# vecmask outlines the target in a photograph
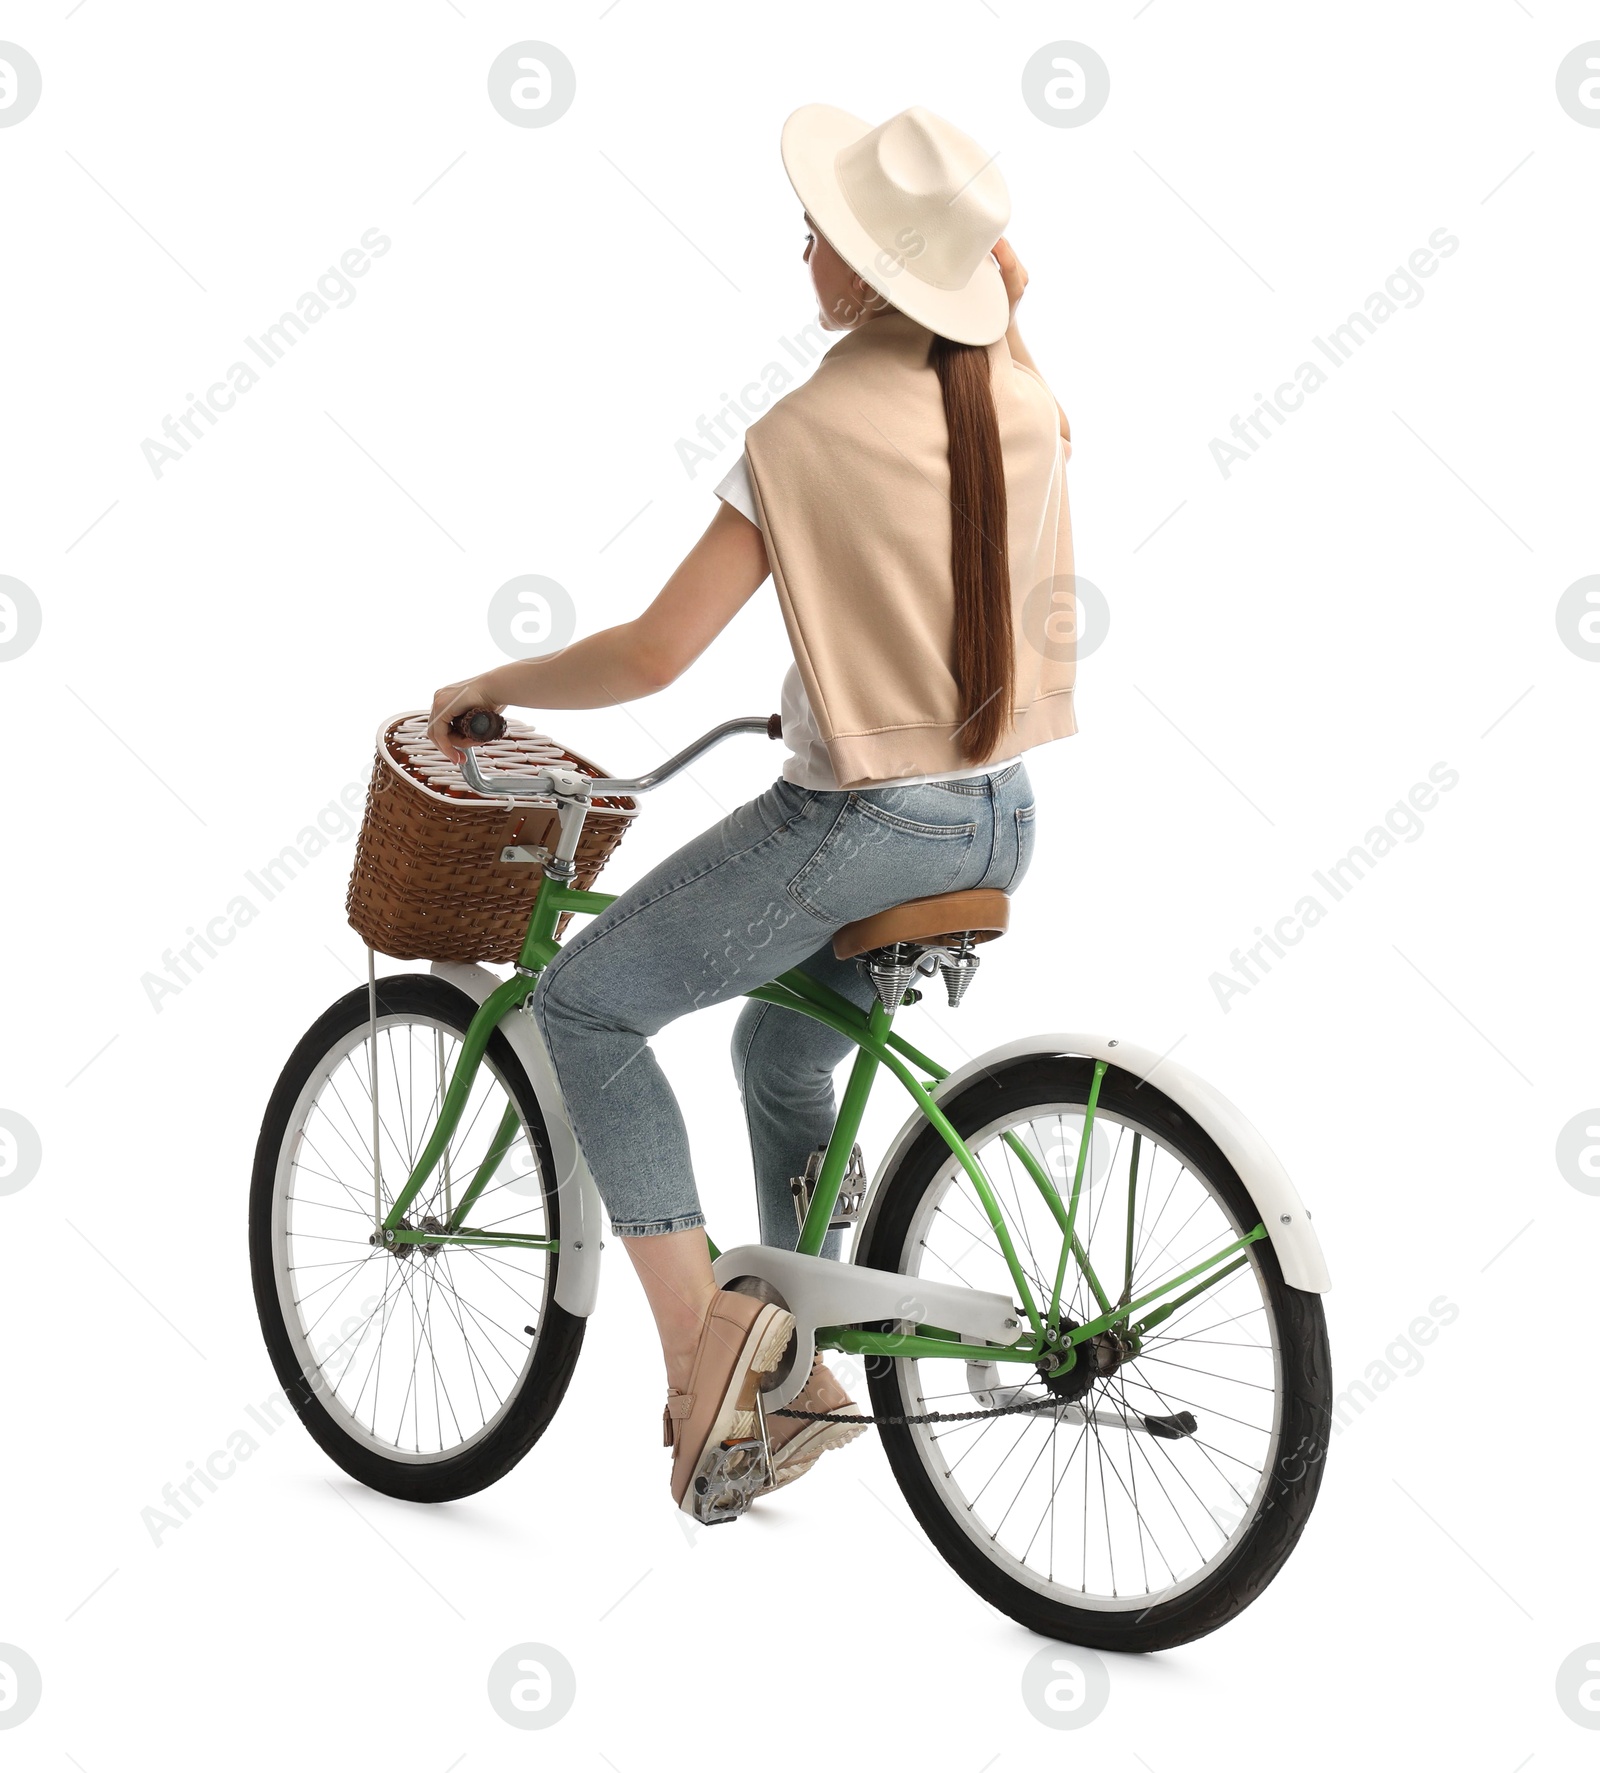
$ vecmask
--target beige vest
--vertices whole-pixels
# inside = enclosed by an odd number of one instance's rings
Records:
[[[893,309],[846,334],[828,351],[809,380],[784,397],[745,434],[745,451],[771,568],[801,678],[841,788],[970,767],[958,743],[959,693],[952,665],[953,595],[947,430],[937,375],[929,363],[930,331]],[[988,347],[1007,486],[1009,560],[1016,655],[1014,719],[993,755],[1002,759],[1075,731],[1073,562],[1064,463],[1055,401],[1038,375],[1014,362],[1003,339]]]

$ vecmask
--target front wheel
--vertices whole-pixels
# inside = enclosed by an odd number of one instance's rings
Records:
[[[260,1324],[279,1380],[307,1430],[336,1463],[363,1483],[401,1499],[436,1502],[474,1493],[508,1472],[543,1433],[566,1389],[582,1342],[584,1322],[554,1301],[559,1248],[408,1242],[387,1249],[374,1242],[375,1227],[404,1186],[434,1122],[476,1004],[430,974],[379,979],[375,1041],[365,986],[333,1004],[297,1045],[269,1101],[257,1148],[249,1209],[252,1277]],[[492,1171],[469,1214],[472,1227],[560,1242],[560,1209],[546,1129],[534,1092],[504,1033],[495,1030],[448,1151],[406,1216],[407,1227],[441,1228],[483,1163]]]
[[[939,1551],[970,1586],[1010,1617],[1046,1636],[1120,1652],[1165,1649],[1208,1633],[1243,1611],[1277,1574],[1305,1526],[1322,1477],[1331,1407],[1330,1358],[1321,1300],[1286,1284],[1269,1240],[1263,1238],[1214,1271],[1191,1279],[1079,1346],[1075,1366],[1049,1379],[1032,1365],[901,1358],[869,1363],[873,1409],[880,1417],[952,1413],[1039,1402],[1041,1409],[963,1421],[882,1426],[885,1450],[906,1500]],[[1075,1226],[1082,1259],[1069,1260],[1055,1330],[1079,1329],[1189,1272],[1261,1222],[1241,1179],[1197,1122],[1151,1084],[1112,1066],[1101,1082]],[[1080,1146],[1094,1063],[1078,1056],[1032,1055],[996,1065],[941,1105],[990,1179],[1005,1225],[1041,1314],[1050,1302],[1061,1246],[1060,1228],[1022,1153],[1068,1198]],[[936,1131],[927,1128],[885,1182],[860,1261],[880,1269],[958,1281],[1016,1298],[1012,1277],[972,1184]]]

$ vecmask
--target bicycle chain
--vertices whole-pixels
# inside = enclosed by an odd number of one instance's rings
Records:
[[[883,1415],[804,1412],[783,1408],[763,1412],[768,1416],[798,1419],[803,1421],[857,1425],[886,1425],[897,1426],[944,1422],[957,1422],[1039,1411],[1048,1408],[1066,1409],[1067,1403],[1050,1396],[1042,1399],[996,1407],[991,1409],[960,1412],[932,1412],[909,1415]]]

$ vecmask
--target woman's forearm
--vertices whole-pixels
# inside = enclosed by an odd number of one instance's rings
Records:
[[[480,680],[494,703],[526,708],[583,709],[613,705],[654,693],[671,680],[671,674],[654,658],[631,621],[583,638],[560,652],[531,659],[514,661],[492,668]]]
[[[584,638],[558,653],[503,664],[435,691],[428,734],[447,756],[460,749],[450,721],[483,706],[568,710],[612,706],[655,693],[673,682],[703,652],[768,576],[767,552],[760,528],[721,500],[708,528],[647,609],[634,619]]]
[[[1043,377],[1022,339],[1014,315],[1006,335],[1008,347],[1012,358]],[[1071,442],[1070,423],[1058,400],[1057,405],[1061,437]]]

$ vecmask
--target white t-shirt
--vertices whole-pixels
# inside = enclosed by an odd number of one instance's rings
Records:
[[[784,741],[791,754],[783,763],[782,776],[799,787],[814,791],[840,791],[825,743],[822,739],[797,666],[791,663],[782,684],[780,707]],[[745,456],[741,455],[714,490],[717,496],[735,508],[753,524],[759,524]],[[1005,768],[1016,759],[1005,759],[973,768],[890,779],[900,786],[959,780],[990,774]]]

